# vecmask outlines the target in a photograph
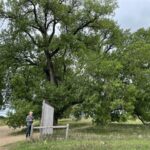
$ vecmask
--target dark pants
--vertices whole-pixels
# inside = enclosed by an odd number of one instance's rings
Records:
[[[31,126],[33,125],[27,125],[26,134],[26,138],[29,137],[30,137],[31,133]]]

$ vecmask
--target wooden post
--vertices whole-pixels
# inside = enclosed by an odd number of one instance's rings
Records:
[[[42,111],[41,126],[53,126],[53,121],[54,119],[53,120],[54,114],[54,108],[47,103],[49,102],[43,101]],[[44,128],[40,130],[40,135],[41,137],[47,135],[52,135],[53,133],[53,128]]]
[[[34,128],[32,123],[31,128],[30,135],[30,139],[34,138],[33,137],[33,130]]]
[[[67,124],[66,129],[66,139],[68,139],[69,128],[69,124]]]

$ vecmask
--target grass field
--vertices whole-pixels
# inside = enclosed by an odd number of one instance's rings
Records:
[[[150,128],[149,126],[145,126],[141,124],[113,124],[105,126],[95,126],[88,122],[82,121],[84,122],[75,122],[71,121],[70,124],[69,139],[67,140],[60,139],[54,140],[52,139],[40,141],[40,140],[32,142],[22,142],[12,145],[8,146],[8,150],[61,150],[150,150]],[[65,124],[67,122],[65,121],[61,121],[61,124]]]

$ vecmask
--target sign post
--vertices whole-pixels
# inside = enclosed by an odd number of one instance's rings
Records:
[[[54,114],[54,108],[51,106],[45,101],[43,101],[42,111],[41,126],[53,126]],[[53,128],[45,128],[41,129],[40,133],[41,137],[45,135],[49,135],[53,134]]]

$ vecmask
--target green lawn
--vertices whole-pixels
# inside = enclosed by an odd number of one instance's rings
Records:
[[[144,126],[140,124],[113,124],[105,126],[95,126],[88,122],[83,121],[85,122],[70,122],[70,125],[69,140],[64,140],[60,139],[54,140],[51,139],[42,141],[27,142],[23,142],[19,143],[9,146],[8,149],[9,150],[9,147],[10,147],[10,150],[150,150],[150,127],[148,126]],[[65,121],[61,121],[61,124],[66,123]]]
[[[130,139],[126,141],[127,140],[116,139],[118,140],[107,140],[109,141],[95,139],[83,140],[85,139],[76,140],[60,141],[47,141],[31,143],[20,143],[14,146],[14,150],[149,150],[150,148],[150,144],[148,139],[142,139],[144,140],[138,139]]]

